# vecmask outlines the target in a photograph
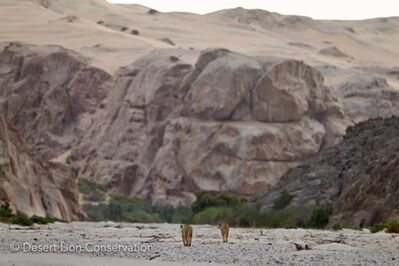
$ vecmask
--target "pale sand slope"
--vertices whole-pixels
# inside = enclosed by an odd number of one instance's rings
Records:
[[[112,73],[120,66],[129,64],[138,57],[155,49],[175,49],[177,54],[189,61],[194,62],[200,50],[211,47],[223,47],[250,55],[286,57],[301,59],[312,65],[331,64],[345,68],[373,66],[390,67],[398,66],[399,58],[399,19],[395,18],[358,21],[314,21],[307,18],[285,17],[262,11],[250,12],[240,9],[226,10],[206,15],[201,15],[186,13],[163,13],[152,15],[147,14],[148,8],[135,5],[121,5],[111,4],[103,0],[1,0],[0,5],[0,41],[9,41],[16,40],[36,44],[58,44],[78,51],[91,58],[94,64]],[[318,54],[319,49],[335,46],[350,57],[338,58]],[[267,22],[275,19],[282,20],[283,26],[271,27]],[[166,36],[177,44],[176,47],[158,40]],[[129,33],[134,29],[139,30],[140,35],[136,36]],[[123,25],[128,28],[124,33],[119,30]],[[77,20],[64,18],[71,15],[76,16]],[[97,25],[100,20],[109,26]],[[44,1],[46,8],[37,4]]]
[[[275,230],[231,228],[230,233],[229,243],[222,243],[219,230],[215,226],[203,225],[195,225],[192,247],[183,247],[181,240],[179,224],[122,224],[121,228],[115,223],[82,223],[60,224],[60,223],[42,226],[30,230],[12,227],[12,230],[8,229],[8,225],[0,224],[0,265],[146,265],[211,265],[215,264],[232,265],[274,265],[278,264],[293,265],[397,265],[399,258],[399,235],[380,233],[372,234],[367,231],[344,230],[336,232],[330,231],[295,229],[276,229]],[[41,253],[35,252],[25,252],[11,253],[9,247],[11,243],[23,243],[24,241],[33,245],[53,245],[59,247],[62,242],[64,246],[73,247],[80,245],[83,251]],[[147,251],[92,252],[83,248],[89,243],[94,247],[103,245],[126,246],[135,244],[140,248],[144,247]],[[294,243],[304,246],[308,245],[311,249],[298,251]]]

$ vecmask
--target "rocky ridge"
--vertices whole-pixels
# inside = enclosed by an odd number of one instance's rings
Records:
[[[345,226],[364,226],[399,217],[399,196],[397,192],[399,188],[398,176],[399,170],[399,142],[397,137],[399,133],[399,117],[393,117],[388,119],[378,119],[366,121],[349,128],[343,142],[334,147],[325,150],[305,161],[299,166],[289,170],[273,188],[272,190],[257,198],[256,202],[267,209],[271,207],[281,191],[285,190],[293,196],[291,202],[285,208],[312,208],[318,206],[332,205],[334,211],[329,224],[341,223]]]
[[[30,215],[36,214],[44,217],[48,216],[69,221],[83,219],[84,215],[80,209],[78,201],[78,189],[75,181],[76,177],[73,173],[70,168],[61,164],[43,162],[35,153],[19,136],[15,129],[8,123],[3,115],[0,115],[0,202],[6,201],[10,203],[13,209],[24,213]]]

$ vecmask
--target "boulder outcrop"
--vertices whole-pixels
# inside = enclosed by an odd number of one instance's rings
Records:
[[[94,113],[99,103],[106,97],[111,76],[99,69],[89,66],[87,60],[78,53],[56,46],[37,46],[20,43],[8,43],[0,54],[0,112],[5,115],[26,141],[45,159],[54,158],[70,148],[71,144],[81,132],[78,126],[79,116],[84,113]]]

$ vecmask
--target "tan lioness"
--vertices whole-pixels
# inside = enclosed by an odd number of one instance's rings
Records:
[[[225,223],[221,223],[220,225],[219,223],[219,229],[220,229],[222,234],[223,242],[228,242],[229,229],[229,225]]]
[[[182,238],[184,246],[191,246],[192,238],[192,236],[193,230],[191,226],[186,224],[187,225],[180,225],[182,234]]]

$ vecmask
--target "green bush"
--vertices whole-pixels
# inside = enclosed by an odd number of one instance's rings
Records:
[[[179,205],[175,210],[173,213],[172,219],[171,221],[172,223],[185,224],[189,223],[192,216],[192,211],[190,207],[183,206]]]
[[[124,221],[134,223],[139,223],[137,222],[144,223],[158,223],[162,222],[162,221],[158,214],[154,213],[149,213],[142,211],[138,211],[136,212],[126,213],[124,216],[123,222]]]
[[[11,220],[12,225],[13,224],[16,224],[24,226],[29,226],[33,225],[34,222],[29,218],[26,214],[18,212]]]
[[[31,219],[33,223],[40,224],[47,224],[53,222],[53,220],[49,218],[39,216],[35,215],[34,215],[29,219]]]
[[[169,223],[173,222],[178,223],[188,222],[191,217],[191,208],[182,206],[175,208],[173,206],[160,204],[153,204],[148,200],[116,194],[110,194],[111,199],[108,204],[103,204],[105,203],[95,205],[89,204],[84,204],[82,208],[91,221],[101,221],[108,220],[118,222],[124,221],[127,222],[141,222],[145,223],[160,222],[165,222]]]
[[[284,190],[280,192],[280,195],[278,199],[274,202],[273,208],[277,210],[285,208],[291,201],[293,197],[293,195],[292,195],[285,190]]]
[[[310,220],[308,226],[312,228],[323,228],[328,224],[329,218],[332,213],[332,208],[329,206],[323,206],[325,207],[320,207],[313,209]]]
[[[96,22],[98,23],[96,24],[103,25],[104,23],[104,21],[100,20]]]
[[[386,221],[388,222],[374,224],[370,229],[371,232],[374,233],[381,231],[385,229],[389,233],[399,233],[399,222],[397,221]]]
[[[92,181],[86,179],[80,178],[78,180],[78,184],[79,190],[83,195],[83,199],[87,201],[96,202],[98,202],[106,200],[106,194],[107,190],[105,186],[101,184],[98,184]]]
[[[8,219],[14,216],[13,212],[12,211],[8,202],[3,202],[2,206],[0,208],[0,219]]]
[[[388,221],[386,224],[386,228],[388,233],[392,233],[399,234],[399,222],[397,221]]]
[[[221,222],[225,222],[230,224],[233,225],[237,224],[236,219],[237,219],[236,214],[233,209],[234,208],[226,207],[210,207],[196,214],[192,217],[192,223],[197,224],[218,224]]]
[[[192,210],[194,214],[198,213],[207,208],[212,207],[238,207],[242,205],[248,201],[243,197],[239,197],[232,195],[228,193],[223,193],[216,195],[212,195],[210,192],[204,191],[199,193],[198,192],[196,201],[192,204]]]
[[[62,222],[66,222],[64,221],[59,219],[48,217],[43,217],[36,215],[29,217],[25,214],[20,212],[17,212],[17,214],[14,214],[11,209],[8,202],[4,202],[0,208],[0,222],[8,223],[12,224],[16,224],[24,226],[30,226],[34,224],[34,223],[39,224],[43,224],[54,223],[55,221]]]
[[[335,223],[333,226],[333,230],[336,231],[338,231],[342,230],[342,227],[340,223]]]

